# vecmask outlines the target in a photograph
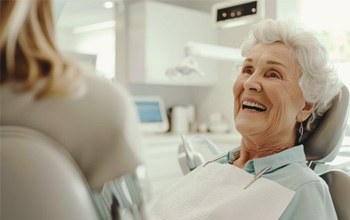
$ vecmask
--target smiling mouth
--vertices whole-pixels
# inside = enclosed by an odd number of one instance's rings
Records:
[[[243,101],[242,106],[243,109],[246,109],[251,111],[262,112],[266,111],[267,108],[264,105],[248,101]]]

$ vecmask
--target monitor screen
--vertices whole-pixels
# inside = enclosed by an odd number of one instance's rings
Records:
[[[169,125],[163,101],[161,97],[153,96],[136,96],[134,98],[137,111],[139,118],[139,125],[142,132],[147,133],[160,133],[165,132],[169,129]]]
[[[159,102],[153,101],[137,101],[136,104],[140,120],[143,123],[162,122],[162,116],[160,108]]]

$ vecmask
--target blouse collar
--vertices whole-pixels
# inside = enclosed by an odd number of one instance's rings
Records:
[[[278,153],[268,156],[251,160],[249,160],[246,164],[244,169],[249,173],[255,174],[258,173],[265,168],[271,166],[271,167],[267,173],[269,173],[273,172],[278,169],[289,164],[296,163],[306,163],[306,158],[303,145],[298,145],[296,146],[288,149]]]

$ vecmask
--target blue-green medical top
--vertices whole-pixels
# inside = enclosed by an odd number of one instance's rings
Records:
[[[313,219],[322,220],[330,220],[337,219],[336,213],[332,201],[327,184],[312,170],[306,165],[306,157],[305,157],[303,145],[299,145],[294,147],[266,157],[254,159],[247,162],[244,169],[249,173],[254,174],[258,173],[263,169],[271,165],[271,167],[262,177],[276,182],[296,192],[292,200],[280,218],[280,220],[309,220]]]

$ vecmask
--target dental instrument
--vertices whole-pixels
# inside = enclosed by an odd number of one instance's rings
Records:
[[[181,135],[182,143],[182,145],[186,154],[188,166],[190,170],[192,170],[196,168],[196,165],[194,155],[194,150],[192,146],[190,144],[186,139],[184,135]]]
[[[225,158],[226,156],[226,158],[228,162],[228,163],[232,164],[234,160],[238,159],[240,155],[240,151],[228,151],[230,152],[223,154],[225,155],[220,155],[212,160],[206,162],[203,166],[204,167],[209,164],[220,160],[221,159]],[[230,159],[233,158],[233,160]]]
[[[250,186],[258,179],[270,169],[271,169],[271,166],[267,166],[269,167],[266,167],[259,172],[255,175],[253,180],[247,185],[243,188],[246,189]]]

